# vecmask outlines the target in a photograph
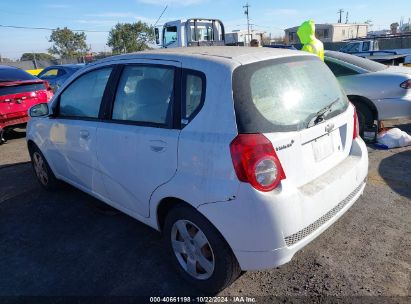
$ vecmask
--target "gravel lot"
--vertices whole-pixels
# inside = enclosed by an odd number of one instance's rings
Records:
[[[174,273],[162,248],[159,233],[67,185],[57,192],[47,193],[37,184],[30,166],[23,133],[15,133],[8,143],[0,148],[0,296],[40,296],[138,296],[169,296],[198,295],[198,292],[189,287]],[[220,294],[226,296],[315,296],[319,295],[342,296],[376,296],[402,303],[410,301],[411,285],[411,147],[389,150],[377,150],[369,146],[370,163],[369,180],[363,197],[336,223],[314,241],[297,254],[290,263],[273,270],[246,273],[231,286]],[[395,122],[402,129],[411,134],[411,121],[405,120]]]

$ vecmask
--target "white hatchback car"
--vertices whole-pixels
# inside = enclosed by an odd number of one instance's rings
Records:
[[[198,288],[214,293],[226,287],[238,277],[241,271],[272,268],[288,262],[298,250],[305,246],[345,213],[363,192],[368,170],[367,147],[358,135],[358,124],[354,107],[350,105],[333,74],[321,60],[310,54],[290,50],[229,47],[200,47],[159,50],[112,57],[87,66],[69,79],[49,104],[37,105],[30,110],[31,119],[27,129],[27,141],[34,169],[41,184],[50,190],[61,179],[163,233],[165,245],[178,271]]]

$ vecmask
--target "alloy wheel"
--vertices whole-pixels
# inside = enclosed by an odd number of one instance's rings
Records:
[[[43,158],[40,153],[36,151],[36,152],[33,153],[33,166],[37,177],[41,183],[45,186],[48,184],[49,179],[47,171],[46,165]]]
[[[207,238],[203,232],[193,223],[187,220],[179,220],[174,223],[171,232],[171,242],[173,250],[181,267],[191,276],[199,280],[207,280],[212,276],[215,266],[215,259],[213,251]]]

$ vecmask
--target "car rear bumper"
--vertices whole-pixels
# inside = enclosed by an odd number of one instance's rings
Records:
[[[290,185],[284,180],[279,190],[268,193],[257,192],[247,184],[242,183],[237,198],[231,201],[202,205],[197,209],[212,222],[224,237],[232,249],[240,265],[243,270],[256,270],[276,267],[290,261],[296,252],[313,240],[345,213],[358,198],[362,195],[368,170],[368,156],[366,147],[363,141],[358,138],[353,143],[349,157],[328,172],[311,182],[301,187],[297,188]]]
[[[4,114],[0,114],[0,129],[5,129],[5,128],[19,125],[26,124],[29,119],[28,115],[26,111],[18,111],[20,112],[15,112]]]
[[[273,268],[285,264],[291,260],[295,253],[312,241],[329,227],[343,215],[357,200],[362,194],[366,184],[363,182],[344,200],[322,217],[312,224],[291,236],[285,237],[286,246],[281,248],[269,251],[252,252],[244,251],[236,251],[234,252],[241,266],[242,270],[255,270]]]

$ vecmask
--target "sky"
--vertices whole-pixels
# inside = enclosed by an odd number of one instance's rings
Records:
[[[134,22],[139,20],[154,25],[164,8],[169,5],[159,22],[160,25],[168,21],[193,17],[217,18],[223,21],[227,31],[246,28],[246,18],[243,7],[247,0],[236,1],[232,0],[60,0],[2,0],[0,8],[0,25],[5,25],[54,28],[59,27],[67,27],[74,30],[87,30],[100,32],[87,32],[87,43],[94,52],[111,50],[106,45],[109,30],[118,22]],[[301,24],[304,20],[313,19],[317,23],[335,23],[338,19],[337,10],[342,9],[349,12],[349,22],[361,23],[371,19],[373,25],[372,30],[388,29],[390,24],[394,22],[399,22],[402,16],[407,22],[411,15],[411,0],[396,0],[394,6],[392,1],[380,0],[353,0],[335,1],[313,0],[309,1],[249,0],[249,13],[254,29],[264,31],[278,37],[284,34],[284,29]],[[25,52],[46,52],[51,45],[48,41],[51,31],[44,30],[15,29],[0,27],[0,56],[9,58],[18,59]]]

